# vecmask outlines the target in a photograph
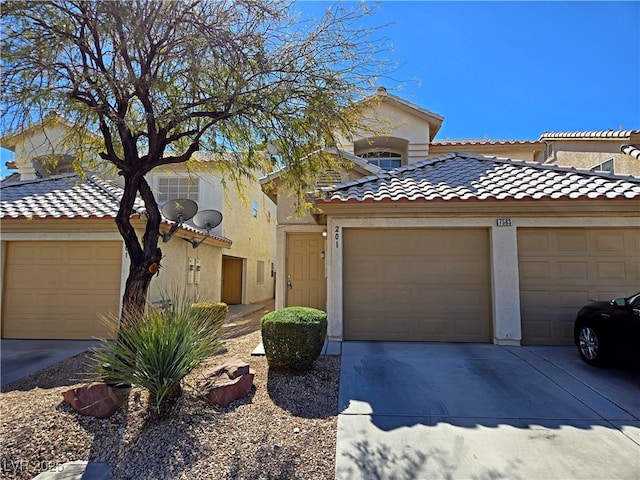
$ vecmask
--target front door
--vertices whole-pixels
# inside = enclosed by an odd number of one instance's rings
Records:
[[[321,233],[314,234],[289,234],[287,248],[287,289],[286,302],[287,306],[304,306],[326,310],[326,287],[325,264],[325,240]]]
[[[243,258],[223,257],[222,266],[222,302],[230,305],[242,303],[242,284]]]

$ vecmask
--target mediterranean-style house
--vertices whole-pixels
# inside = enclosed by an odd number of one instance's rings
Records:
[[[89,173],[81,178],[71,166],[78,153],[65,147],[64,138],[70,126],[65,120],[54,117],[3,139],[3,146],[14,151],[16,172],[2,182],[0,202],[2,270],[2,338],[53,338],[78,339],[114,336],[100,318],[105,312],[119,312],[129,265],[124,244],[114,222],[122,193],[117,177]],[[223,222],[209,233],[188,221],[166,244],[160,239],[164,258],[149,291],[149,303],[159,303],[166,294],[181,291],[205,301],[233,304],[257,302],[274,297],[276,208],[272,201],[263,193],[257,180],[247,180],[245,186],[223,185],[223,175],[209,168],[191,174],[183,166],[174,166],[170,169],[155,169],[146,176],[160,205],[179,197],[196,201],[200,210],[213,209],[222,213]],[[132,213],[132,222],[140,235],[143,231],[145,211],[141,202]],[[165,218],[161,228],[164,234],[174,223]],[[55,164],[49,162],[52,148],[55,152]]]
[[[573,322],[578,309],[592,298],[606,299],[630,295],[640,290],[640,176],[640,131],[557,133],[545,133],[537,141],[440,141],[434,140],[444,118],[378,88],[369,119],[387,127],[383,135],[362,134],[325,151],[340,158],[346,166],[318,178],[318,189],[309,195],[315,209],[296,217],[290,196],[278,171],[261,178],[263,189],[278,205],[276,308],[294,305],[310,306],[327,310],[329,340],[455,341],[506,344],[573,344]]]

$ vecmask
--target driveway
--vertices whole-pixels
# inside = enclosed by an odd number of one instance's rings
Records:
[[[589,367],[580,360],[574,347],[506,347],[482,344],[343,342],[342,349],[336,465],[336,478],[342,479],[522,479],[640,479],[640,374],[630,371]]]
[[[1,365],[0,381],[2,386],[49,366],[86,351],[92,347],[100,344],[102,342],[89,340],[24,340],[2,339],[0,343]]]

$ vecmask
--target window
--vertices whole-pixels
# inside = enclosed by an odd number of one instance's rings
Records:
[[[169,200],[184,198],[192,200],[197,202],[199,194],[199,183],[198,179],[194,179],[187,177],[164,177],[159,179],[158,186],[158,202],[161,204]]]
[[[258,260],[257,263],[257,283],[264,283],[265,263],[264,261]]]
[[[554,155],[554,144],[550,142],[548,142],[547,144],[546,142],[545,153],[545,160],[546,160],[553,157]]]
[[[594,171],[605,172],[614,173],[614,159],[612,158],[593,167],[589,170]]]
[[[257,218],[258,214],[258,202],[254,200],[253,203],[252,212],[252,216],[255,218]]]
[[[402,164],[402,155],[397,153],[386,151],[379,152],[370,152],[359,155],[361,158],[365,159],[370,163],[376,165],[385,170],[389,170],[400,167]]]

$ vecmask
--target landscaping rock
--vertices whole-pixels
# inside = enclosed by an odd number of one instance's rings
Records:
[[[208,400],[212,403],[223,407],[227,407],[232,402],[248,395],[253,385],[253,381],[255,374],[252,370],[250,373],[231,379],[218,382],[213,385],[207,394]]]
[[[242,375],[248,374],[250,370],[249,364],[241,360],[236,358],[232,358],[224,361],[224,363],[216,367],[208,373],[211,377],[219,377],[223,374],[226,374],[230,379],[234,379]]]
[[[75,410],[81,414],[98,418],[107,418],[114,414],[127,399],[130,391],[128,388],[118,388],[112,387],[104,383],[94,383],[80,387],[71,389],[62,393],[63,399],[67,403]]]
[[[231,402],[248,395],[253,385],[253,380],[256,373],[249,368],[249,364],[238,359],[234,358],[225,361],[220,365],[212,369],[205,372],[203,381],[199,382],[199,389],[207,398],[212,403],[226,408]]]

